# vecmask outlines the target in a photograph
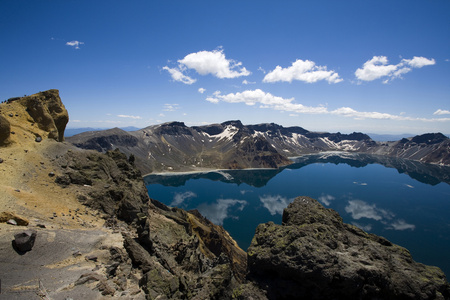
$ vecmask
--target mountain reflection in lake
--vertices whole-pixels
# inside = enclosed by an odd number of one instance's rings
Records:
[[[450,272],[450,261],[447,256],[450,251],[450,168],[423,164],[406,160],[358,154],[338,153],[325,153],[327,154],[308,155],[295,159],[293,164],[282,169],[248,170],[233,170],[177,175],[150,175],[144,178],[151,197],[171,206],[176,206],[187,210],[196,209],[213,222],[224,227],[245,251],[248,247],[258,224],[270,221],[280,223],[283,210],[295,197],[305,195],[317,199],[326,207],[335,209],[343,217],[344,222],[353,224],[369,232],[386,237],[393,242],[407,248],[415,260],[427,264],[439,266],[448,276]]]

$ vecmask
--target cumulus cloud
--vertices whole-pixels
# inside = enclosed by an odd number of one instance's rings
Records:
[[[117,117],[125,118],[138,119],[143,119],[139,116],[127,115],[117,115]]]
[[[170,68],[167,66],[166,66],[162,69],[169,72],[171,76],[174,81],[182,82],[182,83],[190,85],[196,82],[196,79],[194,79],[184,74],[183,74],[181,70],[176,68]]]
[[[436,63],[434,59],[428,59],[424,57],[418,57],[414,56],[413,59],[403,59],[402,62],[407,65],[408,65],[414,68],[422,68],[422,67],[430,65],[434,65]]]
[[[218,50],[208,51],[201,51],[194,53],[188,54],[182,59],[178,61],[181,65],[194,70],[201,75],[211,74],[216,77],[221,78],[234,78],[242,76],[247,76],[251,74],[245,67],[241,67],[243,64],[232,59],[227,59],[222,49]]]
[[[434,115],[443,115],[450,114],[450,111],[449,110],[445,110],[439,109],[432,114]]]
[[[202,94],[207,90],[204,88],[199,88],[198,91],[198,92]]]
[[[202,203],[198,208],[199,212],[204,216],[214,223],[218,225],[223,225],[223,220],[230,217],[230,208],[237,205],[237,210],[242,211],[245,206],[247,202],[243,200],[231,199],[217,199],[216,203],[210,204]]]
[[[74,41],[67,42],[66,45],[69,46],[74,47],[76,49],[80,49],[80,47],[79,46],[84,44],[84,42],[82,42],[74,40]]]
[[[231,103],[244,103],[247,105],[252,106],[259,103],[261,108],[272,108],[278,110],[291,111],[295,112],[310,113],[315,113],[326,112],[326,108],[321,106],[317,107],[311,107],[305,106],[301,104],[297,104],[293,103],[294,98],[287,99],[267,93],[259,89],[254,90],[248,90],[241,92],[235,93],[231,93],[226,95],[222,95],[220,91],[216,91],[212,96],[206,98],[206,100],[213,103],[217,103],[221,101]]]
[[[287,82],[291,82],[294,80],[303,81],[309,83],[313,83],[318,81],[325,80],[329,83],[337,83],[343,81],[335,71],[329,71],[326,66],[316,66],[315,62],[306,60],[297,59],[290,67],[284,68],[280,66],[276,66],[274,70],[270,72],[264,77],[263,82],[277,82],[282,81]]]
[[[401,78],[403,74],[409,73],[414,68],[421,68],[425,66],[432,65],[436,63],[434,59],[430,59],[423,57],[417,57],[415,56],[411,59],[402,59],[400,63],[396,64],[389,64],[388,60],[386,56],[375,56],[369,60],[364,63],[362,68],[358,68],[355,72],[355,75],[358,80],[367,81],[371,81],[382,78],[386,78],[382,83],[386,83],[396,78]]]
[[[185,200],[196,197],[198,196],[193,192],[191,191],[186,191],[188,192],[180,193],[176,193],[174,196],[173,200],[170,205],[171,206],[178,206],[184,202]]]
[[[234,78],[243,76],[247,76],[252,73],[242,66],[242,63],[231,59],[227,59],[222,48],[221,49],[210,51],[201,51],[188,54],[182,59],[178,60],[178,66],[173,68],[166,66],[162,69],[169,72],[173,80],[181,82],[189,85],[195,83],[196,79],[192,78],[185,74],[189,68],[201,75],[206,75],[210,74],[218,78]],[[202,88],[197,91],[202,93],[206,90]]]
[[[271,196],[273,195],[265,195],[259,197],[261,202],[262,202],[264,207],[269,211],[271,215],[279,214],[282,215],[283,211],[293,199],[288,199],[279,195]]]
[[[416,118],[400,115],[394,115],[386,113],[374,112],[365,112],[357,111],[349,107],[343,107],[332,110],[328,110],[327,107],[321,105],[317,106],[307,106],[294,102],[295,98],[283,98],[261,90],[260,88],[255,90],[248,90],[241,92],[231,93],[224,95],[219,91],[214,92],[211,96],[207,97],[206,100],[212,103],[226,102],[229,103],[243,103],[250,106],[254,106],[258,103],[260,108],[266,108],[293,113],[312,114],[328,114],[354,118],[358,120],[369,119],[387,120],[410,121],[439,122],[446,122],[450,121],[450,118],[434,118],[430,119],[424,118]]]

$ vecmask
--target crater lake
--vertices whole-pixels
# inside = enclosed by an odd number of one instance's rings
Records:
[[[330,152],[293,158],[293,164],[279,169],[225,170],[196,173],[173,174],[169,173],[147,175],[145,181],[149,196],[169,206],[178,207],[187,210],[197,209],[201,214],[213,222],[224,227],[245,251],[249,246],[258,224],[270,221],[280,224],[283,209],[298,196],[309,196],[318,200],[326,207],[336,210],[342,217],[344,222],[352,224],[368,232],[383,236],[392,242],[408,249],[416,261],[429,265],[439,266],[449,277],[450,271],[450,173],[450,167],[424,164],[414,161],[378,156],[337,152]]]

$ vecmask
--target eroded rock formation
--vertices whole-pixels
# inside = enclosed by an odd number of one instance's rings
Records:
[[[334,210],[324,208],[318,201],[308,197],[298,197],[284,210],[282,226],[269,223],[259,225],[248,252],[249,277],[267,291],[269,299],[443,299],[448,299],[450,295],[450,287],[443,272],[438,268],[421,264],[414,261],[407,249],[398,246],[381,237],[367,233],[357,227],[343,223],[341,217]]]
[[[27,111],[39,127],[41,129],[48,132],[48,137],[60,141],[64,141],[64,131],[69,119],[68,113],[63,104],[59,96],[59,91],[54,89],[21,98],[18,102],[26,107]]]

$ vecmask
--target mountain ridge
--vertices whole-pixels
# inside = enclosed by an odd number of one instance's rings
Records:
[[[173,121],[149,126],[139,130],[127,132],[116,128],[102,131],[86,132],[67,138],[68,141],[81,148],[88,149],[94,149],[102,152],[118,148],[128,155],[133,154],[136,158],[137,164],[143,173],[174,171],[199,171],[217,169],[276,168],[291,164],[290,158],[307,154],[331,151],[341,151],[380,155],[409,159],[421,162],[442,165],[450,165],[450,139],[441,133],[429,133],[396,141],[384,142],[375,141],[367,134],[360,132],[355,132],[348,134],[310,131],[299,126],[286,127],[273,123],[265,123],[250,125],[244,125],[240,120],[232,120],[221,123],[188,127],[182,122]]]

